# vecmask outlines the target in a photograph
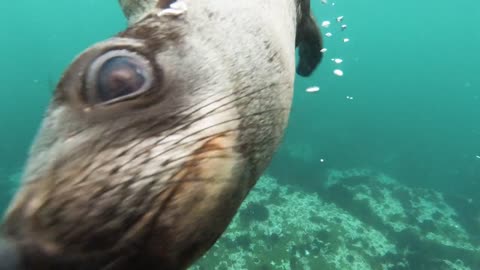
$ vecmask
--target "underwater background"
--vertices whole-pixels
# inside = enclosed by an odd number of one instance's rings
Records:
[[[349,1],[344,0],[323,2],[319,0],[311,3],[324,38],[326,50],[323,62],[311,78],[296,78],[294,103],[286,136],[270,167],[246,200],[226,233],[205,257],[191,269],[450,269],[480,269],[480,30],[480,3],[471,0],[447,1],[381,1],[377,0]],[[18,0],[1,2],[0,31],[1,35],[0,50],[0,213],[4,210],[15,191],[24,162],[56,82],[73,57],[89,46],[122,30],[127,24],[116,1],[74,0],[52,0],[46,1]]]

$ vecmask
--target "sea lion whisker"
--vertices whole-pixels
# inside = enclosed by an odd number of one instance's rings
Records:
[[[81,227],[81,231],[77,228],[79,224],[71,224],[71,226],[63,229],[63,234],[59,234],[59,237],[63,239],[69,239],[71,235],[76,235],[80,234],[96,232],[100,231],[104,227],[109,224],[99,224],[95,225],[91,224],[91,226],[85,226]],[[105,193],[95,194],[89,198],[89,202],[93,203],[97,202],[96,198],[98,198]],[[89,217],[90,209],[94,208],[92,203],[89,207],[85,208],[85,212],[81,213],[83,217]],[[148,188],[155,184],[155,180],[152,180],[150,184],[145,185],[143,189],[149,193],[151,192]],[[156,197],[161,195],[169,189],[160,189],[154,196]],[[129,186],[136,181],[130,181],[122,183],[120,184]],[[147,211],[153,203],[152,202],[147,202],[142,205],[147,205]],[[131,221],[129,227],[134,226],[138,222],[134,221]],[[139,198],[143,201],[149,198],[149,196],[143,196]],[[142,216],[138,216],[135,220],[139,220],[143,219],[143,214]],[[123,196],[122,198],[118,198],[120,204],[120,200],[126,199]],[[115,188],[116,184],[109,187],[111,188]],[[139,204],[136,204],[135,207],[139,207]],[[122,223],[122,226],[127,225],[124,223]],[[128,231],[128,228],[123,229]],[[144,212],[150,212],[146,211]]]
[[[165,134],[165,138],[173,134],[182,129],[185,125],[189,125],[189,122],[185,123],[183,126],[179,124],[188,119],[193,115],[198,112],[202,109],[211,105],[219,102],[232,96],[234,93],[230,92],[226,92],[229,94],[222,96],[218,97],[217,99],[211,100],[211,97],[216,95],[214,94],[208,96],[194,105],[176,113],[178,115],[182,115],[182,117],[164,129],[169,130],[173,127],[176,127],[167,134]],[[278,84],[271,84],[267,86],[256,89],[258,90],[248,92],[245,95],[237,97],[233,100],[230,101],[226,104],[230,104],[237,100],[255,94],[259,93],[272,87]],[[153,121],[153,124],[147,128],[143,130],[140,134],[141,135],[163,124],[163,121]],[[126,131],[130,130],[134,126],[138,125],[138,123],[133,123],[132,125],[126,126],[122,129],[116,130],[114,134],[122,134]],[[98,150],[101,150],[107,148],[117,140],[114,138],[103,147]],[[245,86],[245,87],[238,89],[241,93],[252,86]],[[183,115],[187,111],[192,110],[193,107],[193,110],[187,114]],[[207,104],[201,104],[205,101],[209,101]],[[219,108],[217,107],[211,110],[214,111]],[[142,141],[139,141],[138,144],[142,144]],[[134,147],[137,145],[133,145],[130,147]],[[198,109],[194,107],[199,106]],[[103,135],[107,135],[105,133],[105,130]]]
[[[147,162],[178,148],[179,147],[184,146],[188,146],[196,144],[199,141],[208,140],[208,138],[214,137],[222,134],[232,132],[238,131],[241,129],[239,128],[235,128],[233,129],[227,129],[221,132],[199,138],[197,140],[190,142],[175,143],[172,147],[168,148],[164,151],[146,159],[144,160]],[[254,127],[249,127],[241,128],[244,130],[252,129],[256,129],[258,127],[256,126],[252,126]],[[264,127],[273,126],[276,124],[274,123],[270,123],[272,124],[264,125]],[[177,161],[177,159],[171,159],[168,161],[172,162]],[[211,126],[214,127],[216,126]]]
[[[175,170],[181,167],[183,168],[186,166],[194,167],[192,166],[200,165],[207,160],[219,158],[226,158],[226,156],[224,155],[219,155],[217,156],[210,156],[198,158],[195,159],[195,162],[192,162],[188,164],[177,164],[173,167],[169,167],[157,172],[147,175],[141,177],[137,179],[135,179],[135,182],[138,183],[141,181],[147,180],[153,177],[161,176],[163,174],[167,172]],[[248,144],[246,143],[241,143],[222,148],[223,149],[232,149]],[[251,145],[253,146],[257,144],[260,145],[264,142],[252,142]],[[218,150],[207,150],[204,152],[201,154],[216,151],[220,151]],[[189,155],[182,157],[186,159],[187,158],[191,156]],[[176,182],[171,182],[173,183],[166,183],[168,184],[172,184]],[[244,159],[239,159],[242,160]]]
[[[177,126],[176,128],[172,129],[170,133],[164,135],[164,139],[184,128],[199,120],[216,111],[224,106],[231,104],[241,99],[261,92],[270,88],[277,84],[271,84],[271,85],[257,89],[258,90],[248,92],[247,94],[238,96],[226,103],[214,108],[198,117],[187,122],[182,125],[179,124],[188,119],[196,113],[202,109],[211,105],[217,103],[230,97],[234,94],[230,93],[224,96],[222,96],[205,104],[202,105],[202,102],[210,99],[206,98],[198,103],[197,103],[199,107],[190,112],[186,115],[184,115],[177,121],[170,126]],[[144,130],[143,132],[149,131],[157,126],[160,121],[155,123],[150,127]],[[239,91],[243,91],[247,89],[252,86],[246,86],[243,88],[239,89]],[[184,112],[193,109],[191,107],[184,110]],[[177,114],[182,115],[182,112],[178,112]],[[126,127],[126,129],[130,129],[132,127]],[[121,134],[119,131],[117,134]],[[138,142],[141,143],[142,141]]]
[[[220,125],[240,120],[251,117],[260,115],[264,113],[269,113],[273,111],[280,110],[278,111],[287,110],[286,108],[275,108],[277,109],[266,110],[258,112],[251,114],[245,115],[241,117],[224,121],[204,128],[188,135],[180,139],[176,142],[172,144],[172,147],[168,148],[161,152],[153,156],[147,158],[143,160],[142,164],[148,163],[148,162],[176,149],[180,146],[184,146],[193,145],[200,141],[207,140],[209,138],[217,136],[223,134],[240,130],[239,128],[229,129],[224,130],[221,132],[208,135],[198,138],[194,141],[188,142],[183,142],[183,140],[189,137],[205,131],[209,129],[217,127]],[[143,154],[145,154],[146,149],[144,152],[140,152],[131,159],[123,163],[123,166],[127,164],[136,158],[137,158]],[[161,141],[157,142],[151,145],[162,146]],[[255,126],[253,127],[247,127],[242,129],[253,129],[258,128]],[[263,126],[272,126],[278,123],[272,123]]]
[[[214,125],[209,126],[196,131],[188,134],[180,140],[176,142],[179,143],[186,139],[190,137],[198,134],[206,130],[219,126],[219,125],[237,121],[247,118],[273,112],[279,112],[284,111],[289,109],[287,108],[274,108],[272,109],[271,109],[260,111],[250,114],[240,116],[237,118],[235,118],[223,121]]]
[[[188,142],[184,142],[184,140],[199,133],[206,131],[206,130],[220,126],[220,125],[252,117],[260,115],[264,113],[268,113],[273,111],[277,111],[287,110],[284,108],[279,108],[275,109],[267,110],[243,116],[241,117],[223,121],[207,127],[201,129],[187,135],[183,137],[176,142],[172,144],[172,147],[168,148],[164,151],[153,156],[147,160],[155,158],[167,153],[181,146],[192,145],[198,142],[203,140],[207,140],[208,138],[231,132],[238,131],[241,129],[239,128],[227,129],[221,132],[208,135],[198,138],[194,141]],[[256,126],[254,127],[242,128],[245,129],[249,129],[256,128]],[[272,123],[265,126],[271,126],[275,125],[275,123]],[[156,146],[162,145],[157,143]]]
[[[110,140],[106,141],[103,145],[99,146],[102,140],[98,140],[93,143],[89,144],[90,151],[94,152],[98,152],[102,151],[107,148],[111,147],[115,143],[117,143],[117,139],[123,134],[128,131],[132,129],[132,127],[138,126],[140,123],[136,122],[125,126],[112,132],[111,130],[105,129],[100,134],[100,138],[113,134],[115,136]],[[163,119],[156,121],[151,121],[151,119],[146,119],[145,122],[151,124],[141,132],[138,134],[143,135],[148,132],[155,128],[164,124]],[[183,120],[187,119],[192,114],[198,111],[203,107],[197,109],[189,114],[184,116],[180,119],[172,123],[163,129],[168,130],[180,124]],[[188,107],[176,113],[180,115],[192,109],[192,107]],[[209,97],[205,97],[203,101],[196,103],[193,107],[197,106],[206,100],[210,99],[213,94]],[[141,144],[144,140],[140,140],[135,144],[134,144],[129,147],[133,148]],[[221,97],[216,101],[211,101],[211,104],[228,97],[232,94],[228,94],[227,96]],[[167,137],[172,134],[176,132],[178,128],[168,134],[164,136]],[[88,129],[86,128],[81,131],[88,131]],[[120,154],[114,157],[115,158],[119,158]],[[100,166],[105,165],[103,164],[98,164]],[[109,163],[106,160],[105,164]],[[79,132],[75,134],[80,134]]]
[[[171,124],[170,127],[166,127],[167,130],[173,126],[178,125],[178,128],[172,129],[169,133],[162,136],[162,140],[168,137],[189,125],[193,124],[196,121],[203,119],[205,115],[201,116],[186,123],[182,125],[178,124],[187,119],[195,113],[199,111],[205,107],[214,104],[229,97],[233,94],[231,92],[227,95],[223,96],[204,105],[196,109],[187,115],[184,116],[176,122]],[[100,152],[117,142],[118,137],[119,137],[123,134],[122,130],[126,131],[132,128],[134,126],[139,124],[137,123],[132,123],[132,124],[121,129],[115,131],[114,136],[111,140],[107,141],[101,148],[95,149],[96,143],[91,146],[89,152]],[[250,96],[271,88],[277,84],[271,84],[267,86],[260,88],[254,91],[251,91],[244,95],[237,97],[233,100],[228,102],[227,104],[231,104],[236,101],[243,98]],[[112,158],[112,159],[119,158],[124,152],[128,152],[129,150],[134,148],[144,142],[144,139],[142,139],[131,145],[131,146]],[[156,127],[164,123],[161,121],[156,121],[150,126],[141,132],[140,134],[144,134],[149,131]],[[97,165],[98,168],[103,166],[111,162],[111,159]],[[210,111],[205,114],[210,114],[218,109],[220,107],[216,107]],[[106,136],[107,131],[103,131],[103,135],[99,138]],[[246,90],[249,86],[244,87]],[[83,180],[78,181],[83,183]],[[88,174],[84,177],[88,177]],[[184,110],[187,111],[188,109]]]
[[[172,130],[172,133],[184,128],[186,126],[191,125],[198,121],[210,116],[214,115],[215,111],[217,114],[225,111],[216,111],[222,106],[220,106],[211,110],[204,115],[195,119],[192,119],[191,121],[179,126],[177,129]],[[270,88],[272,85],[268,86],[255,91],[249,92],[248,94],[240,96],[224,105],[230,104],[241,99]],[[231,122],[252,116],[256,116],[262,113],[271,112],[269,111],[258,112],[253,115],[245,115],[241,117],[219,123],[220,124]],[[129,150],[134,148],[145,141],[143,140],[139,140],[128,148],[122,151],[122,154],[129,152]],[[104,162],[97,165],[97,169],[100,168],[106,164],[110,163],[112,159],[120,157],[120,154],[109,159]],[[155,143],[156,146],[161,145],[160,143],[171,134],[165,134],[159,141]],[[144,151],[139,151],[137,155],[132,158],[136,158],[142,155]],[[114,138],[108,142],[112,143],[117,140]],[[216,125],[210,127],[206,127],[204,130],[215,127]],[[149,147],[147,146],[143,148],[145,151],[149,149]],[[219,99],[219,100],[223,100],[229,96],[226,96]],[[203,130],[200,131],[189,135],[195,135]],[[208,104],[214,104],[215,102],[214,100]],[[88,174],[83,177],[88,178],[90,174]],[[84,180],[83,178],[77,182],[83,182]],[[201,107],[195,110],[198,111],[204,107]],[[96,170],[96,169],[91,169],[92,172]],[[102,147],[98,152],[105,147]],[[285,110],[289,110],[286,107]],[[115,134],[121,134],[120,132]],[[84,169],[87,170],[86,166]],[[152,127],[156,125],[155,123]]]
[[[88,201],[89,201],[88,207],[84,208],[84,210],[81,214],[85,217],[88,217],[92,209],[94,209],[99,206],[94,203],[98,203],[98,199],[106,193],[98,191],[93,194],[91,194]],[[71,224],[73,225],[69,228],[64,229],[64,234],[61,235],[61,238],[68,239],[70,235],[79,233],[79,230],[75,227],[79,224]],[[127,181],[120,183],[117,185],[106,185],[105,188],[109,189],[113,189],[121,185],[122,185],[128,188],[135,182],[132,176],[131,181]],[[93,225],[89,226],[82,226],[82,232],[85,233],[94,231],[98,231],[102,227],[97,225]],[[152,180],[152,182],[146,185],[142,189],[148,192],[150,187],[156,182]],[[118,199],[117,205],[121,204],[121,200],[124,200],[126,196],[120,196]],[[142,201],[148,198],[148,196],[142,196],[137,198]],[[135,208],[140,206],[142,202],[135,204]],[[137,219],[141,219],[140,215]],[[124,222],[123,225],[127,225]],[[101,225],[107,225],[106,223]],[[148,203],[144,205],[148,205]],[[105,189],[101,190],[104,191]],[[114,204],[114,202],[111,203]]]
[[[195,132],[191,133],[186,136],[181,138],[172,144],[172,146],[159,153],[147,158],[143,160],[141,164],[145,164],[182,146],[192,145],[198,142],[203,140],[207,140],[212,137],[218,136],[225,133],[239,131],[241,128],[228,129],[221,132],[216,133],[198,138],[194,141],[190,142],[184,142],[184,140],[192,136],[196,135],[209,129],[217,127],[220,125],[239,120],[260,115],[265,113],[269,113],[273,111],[280,110],[278,111],[286,110],[286,108],[274,108],[276,109],[265,110],[245,115],[241,117],[224,121],[204,128]],[[119,169],[123,167],[134,160],[139,157],[147,151],[153,146],[157,147],[161,145],[161,140],[157,141],[159,142],[152,143],[149,148],[145,147],[143,151],[135,155],[130,159],[126,161],[118,166]],[[96,167],[98,168],[91,169],[89,174],[80,181],[76,181],[75,185],[79,189],[85,181],[86,182],[89,176],[97,170],[97,169],[102,167]],[[258,127],[254,126],[252,127],[247,127],[243,128],[244,130],[249,129],[254,129]],[[268,126],[278,124],[276,123],[270,123]],[[179,159],[175,160],[178,161]]]
[[[140,181],[147,180],[152,177],[156,177],[175,170],[182,167],[187,166],[182,163],[174,166],[167,167],[160,171],[147,175],[138,178],[139,172],[125,181],[114,183],[112,185],[106,186],[104,190],[109,190],[126,183],[139,183]],[[190,163],[190,165],[201,165],[205,160],[217,158],[226,158],[222,155],[220,156],[214,156],[198,158],[196,159],[197,163]],[[191,154],[178,158],[173,161],[180,162],[184,159],[191,157]],[[233,149],[240,146],[245,144],[237,144],[222,148],[223,149],[229,149],[229,148]],[[82,185],[76,185],[75,188],[82,188],[92,184],[92,181]],[[207,153],[211,151],[220,151],[218,150],[205,150],[202,154]],[[100,180],[94,182],[101,182],[109,180],[104,179]],[[94,195],[90,198],[94,199]],[[103,194],[102,191],[99,195]],[[100,190],[97,192],[100,193]]]
[[[131,246],[136,247],[141,242],[138,240],[139,234],[144,234],[143,239],[143,246],[145,246],[149,240],[149,235],[152,233],[159,218],[166,208],[168,207],[169,203],[176,193],[176,192],[180,185],[174,185],[176,186],[161,189],[154,194],[150,198],[150,202],[146,203],[147,208],[144,212],[148,215],[143,215],[138,221],[128,228],[124,236],[115,243],[112,249],[115,250],[121,249],[128,246],[131,251]],[[166,198],[162,201],[161,206],[157,208],[158,203],[154,203],[162,196]],[[170,191],[170,193],[165,196],[164,193]],[[132,243],[137,243],[133,245]]]

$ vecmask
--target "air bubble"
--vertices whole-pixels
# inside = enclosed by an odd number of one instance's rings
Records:
[[[322,27],[327,28],[330,26],[331,22],[329,21],[323,21],[321,25]]]
[[[340,76],[340,77],[344,75],[343,71],[339,69],[335,69],[333,72],[336,76]]]
[[[315,92],[317,92],[321,89],[317,86],[311,86],[313,87],[308,87],[306,90],[306,92],[312,93]]]
[[[344,61],[342,59],[338,58],[334,58],[331,60],[337,64],[340,64]]]

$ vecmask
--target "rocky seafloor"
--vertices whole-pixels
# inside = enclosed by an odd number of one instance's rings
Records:
[[[407,187],[386,175],[368,170],[353,169],[341,171],[331,170],[321,192],[309,193],[293,186],[281,185],[274,178],[267,176],[262,177],[245,201],[224,235],[206,255],[190,270],[217,269],[256,269],[261,270],[278,269],[393,270],[407,269],[422,270],[456,270],[465,269],[476,270],[480,269],[480,203],[473,199],[448,196],[432,190]]]

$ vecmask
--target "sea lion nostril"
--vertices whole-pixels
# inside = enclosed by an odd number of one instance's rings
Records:
[[[108,104],[129,99],[147,91],[152,84],[153,78],[152,69],[149,63],[146,59],[135,53],[123,49],[118,51],[110,51],[99,57],[93,62],[88,71],[86,89],[86,98],[88,103],[93,104]]]
[[[21,269],[18,251],[16,250],[15,246],[8,243],[6,241],[0,240],[0,270],[16,270]]]

